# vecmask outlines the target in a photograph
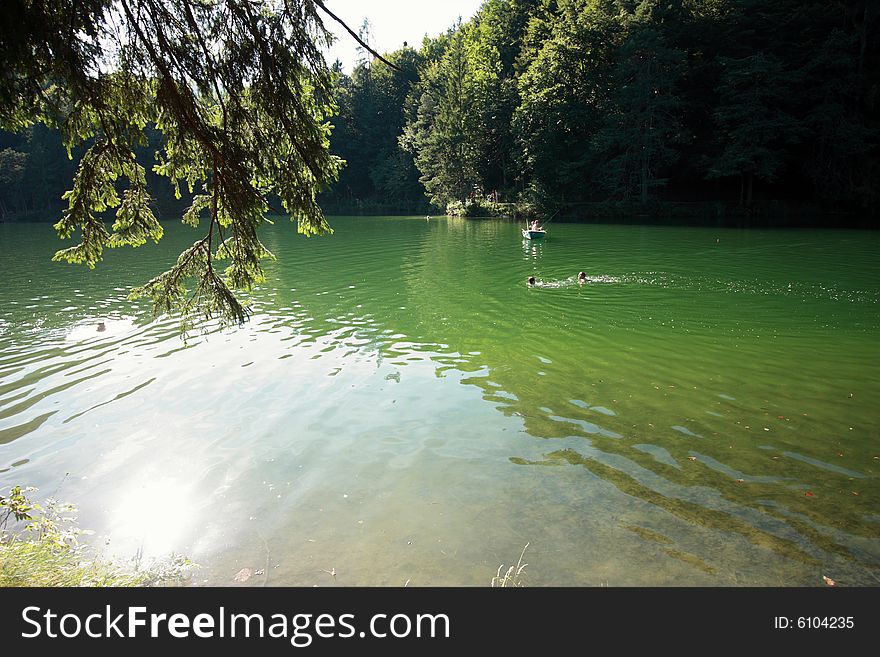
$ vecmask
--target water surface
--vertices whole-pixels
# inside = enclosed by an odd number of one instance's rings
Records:
[[[172,225],[161,246],[108,254],[95,272],[48,261],[59,244],[49,225],[0,225],[0,254],[6,274],[0,304],[0,487],[26,483],[80,505],[80,524],[97,532],[90,541],[116,555],[185,553],[202,565],[198,581],[227,585],[241,567],[266,570],[248,585],[487,585],[500,564],[515,561],[527,541],[528,583],[538,585],[821,585],[824,574],[847,586],[880,584],[880,413],[880,267],[878,234],[861,232],[763,231],[552,224],[545,242],[524,242],[515,223],[491,220],[336,217],[332,237],[305,239],[281,219],[263,237],[279,260],[267,266],[268,281],[253,293],[254,317],[244,328],[179,337],[175,319],[151,320],[147,304],[127,302],[127,290],[167,267],[196,234]],[[589,274],[586,286],[575,282],[580,269]]]

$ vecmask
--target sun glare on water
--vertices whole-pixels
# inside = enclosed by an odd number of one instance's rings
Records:
[[[132,548],[145,556],[152,557],[167,556],[180,548],[185,531],[194,521],[192,507],[189,501],[191,491],[179,481],[169,478],[141,477],[133,480],[110,507],[108,534],[116,549],[128,550]]]

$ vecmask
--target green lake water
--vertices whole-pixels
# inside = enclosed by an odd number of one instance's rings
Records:
[[[334,236],[304,239],[283,218],[265,232],[264,241],[279,259],[267,265],[267,282],[253,293],[254,317],[242,328],[197,332],[184,344],[174,319],[151,320],[147,304],[126,301],[128,289],[165,269],[196,234],[173,224],[161,245],[108,255],[95,271],[49,261],[60,244],[49,225],[0,225],[0,488],[22,483],[78,504],[80,525],[96,532],[86,539],[107,555],[184,553],[200,564],[196,582],[225,586],[242,567],[265,570],[245,585],[488,585],[499,565],[515,563],[525,543],[528,585],[713,585],[821,586],[823,574],[843,585],[880,585],[880,234],[854,231],[740,231],[719,229],[552,224],[546,241],[524,242],[515,223],[498,220],[334,217]],[[583,287],[574,280],[581,269],[590,277]]]

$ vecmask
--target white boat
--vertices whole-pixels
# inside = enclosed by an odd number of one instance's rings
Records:
[[[540,239],[546,237],[546,230],[539,230],[521,229],[523,237],[527,239]]]

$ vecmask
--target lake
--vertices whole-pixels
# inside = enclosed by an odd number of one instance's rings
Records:
[[[551,221],[546,241],[524,241],[513,221],[414,217],[331,218],[333,236],[306,239],[282,218],[262,236],[278,260],[267,264],[267,281],[252,294],[254,317],[242,328],[205,327],[182,341],[175,319],[152,321],[148,303],[127,301],[128,289],[165,269],[197,234],[170,221],[162,245],[109,253],[95,271],[49,261],[60,244],[49,225],[0,225],[0,309],[0,489],[24,483],[79,506],[79,522],[101,553],[116,556],[184,554],[200,564],[195,583],[227,586],[242,567],[263,571],[245,585],[488,585],[500,565],[515,563],[527,542],[525,581],[531,586],[822,586],[825,575],[844,585],[880,585],[880,233],[852,231],[788,231],[566,224]]]

